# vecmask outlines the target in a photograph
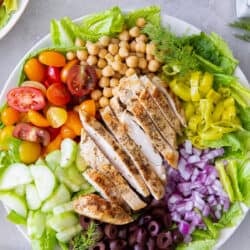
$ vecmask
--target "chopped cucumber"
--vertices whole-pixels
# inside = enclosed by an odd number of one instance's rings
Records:
[[[53,215],[52,217],[48,219],[48,225],[57,232],[61,232],[67,229],[72,227],[77,224],[78,224],[78,219],[76,215],[72,212],[67,212],[56,215]]]
[[[39,196],[36,186],[34,184],[30,184],[26,186],[26,198],[27,204],[29,209],[34,210],[38,209],[39,208],[40,208],[42,202]]]
[[[83,172],[88,167],[87,163],[83,157],[81,156],[80,147],[78,144],[76,159],[75,161],[77,169],[81,172]]]
[[[87,182],[77,168],[73,165],[71,166],[65,170],[67,174],[68,179],[72,181],[71,182],[75,183],[77,186],[81,186],[85,183]]]
[[[15,193],[20,196],[24,196],[25,194],[26,189],[25,185],[20,185],[15,188]]]
[[[59,165],[60,167],[61,156],[61,152],[60,150],[56,150],[52,152],[47,155],[45,159],[48,166],[52,171],[56,171],[55,170]]]
[[[45,163],[44,159],[40,158],[35,162],[35,165],[46,165],[46,161]]]
[[[30,168],[32,176],[33,176],[38,193],[42,201],[46,200],[53,192],[54,189],[56,185],[56,180],[54,175],[50,169],[47,166],[43,165],[32,165]]]
[[[33,250],[48,250],[59,249],[56,247],[56,243],[57,241],[55,236],[55,232],[52,229],[46,228],[46,229],[41,238],[39,239],[31,239],[31,243],[32,247]]]
[[[16,163],[12,164],[8,167],[5,170],[2,174],[0,180],[0,190],[6,190],[14,188],[20,185],[27,184],[31,182],[32,182],[32,176],[31,176],[29,168],[24,164],[19,163]]]
[[[53,213],[54,215],[61,214],[61,213],[73,211],[73,203],[71,200],[70,202],[62,204],[62,205],[57,206],[53,208]]]
[[[56,234],[56,237],[59,241],[64,242],[68,242],[70,240],[82,230],[81,226],[78,224],[74,226],[63,231]]]
[[[13,210],[18,214],[24,217],[28,216],[27,215],[27,207],[25,201],[14,193],[12,192],[2,191],[4,192],[0,192],[0,200],[8,207],[12,210]]]
[[[54,207],[64,203],[70,201],[71,197],[70,193],[66,187],[62,184],[56,189],[56,190],[52,196],[43,204],[42,209],[43,212],[48,212],[52,210],[53,210]]]
[[[77,146],[76,142],[71,139],[67,138],[63,140],[61,144],[61,157],[60,166],[64,168],[66,168],[70,166],[75,161],[76,157],[77,150]]]
[[[15,224],[22,225],[26,225],[26,218],[25,218],[21,216],[13,210],[7,215],[7,219],[13,223]]]
[[[45,229],[45,225],[46,215],[44,214],[40,211],[30,211],[28,215],[27,222],[27,232],[30,238],[31,237],[33,239],[37,239],[41,238],[43,234]]]

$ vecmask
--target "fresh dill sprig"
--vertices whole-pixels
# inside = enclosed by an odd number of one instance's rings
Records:
[[[239,39],[247,42],[250,42],[250,33],[245,33],[243,34],[235,34],[234,36]]]
[[[97,224],[93,222],[91,222],[86,230],[78,234],[73,238],[72,242],[73,250],[87,250],[91,247],[95,245],[97,242],[98,237],[97,236],[98,232],[97,229]]]
[[[232,27],[242,29],[248,31],[250,31],[250,18],[244,18],[246,19],[241,19],[232,23],[228,24]]]

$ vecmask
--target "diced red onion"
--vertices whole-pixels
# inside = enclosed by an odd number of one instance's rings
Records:
[[[190,231],[191,225],[185,221],[182,220],[179,224],[178,228],[179,226],[179,231],[185,236],[189,235],[190,233]]]
[[[190,164],[196,163],[200,162],[201,159],[200,158],[198,155],[192,155],[188,157],[187,162]]]
[[[184,148],[187,154],[192,154],[192,145],[191,141],[187,140],[184,142]]]

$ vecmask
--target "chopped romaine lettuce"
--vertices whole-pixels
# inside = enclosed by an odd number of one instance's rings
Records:
[[[0,27],[1,29],[4,25],[5,26],[9,19],[12,12],[16,10],[17,10],[18,4],[17,5],[17,0],[4,0],[1,6],[0,7]]]
[[[179,250],[209,250],[213,249],[214,246],[216,242],[216,240],[211,239],[207,239],[205,240],[201,240],[193,241],[189,243],[185,244],[184,243],[179,245],[178,245],[176,249]]]
[[[10,16],[6,11],[6,10],[4,6],[0,6],[0,28],[1,28],[6,25],[6,24],[8,21]]]

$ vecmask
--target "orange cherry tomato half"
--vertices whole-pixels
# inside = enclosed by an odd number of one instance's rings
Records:
[[[32,87],[18,87],[10,90],[7,95],[7,101],[8,105],[18,111],[22,112],[26,112],[30,110],[40,110],[44,108],[46,104],[45,98],[40,90]]]
[[[54,51],[45,51],[40,53],[38,58],[41,63],[48,66],[61,67],[63,67],[66,63],[66,59],[64,55],[58,52]]]
[[[48,121],[43,115],[36,111],[31,110],[27,112],[28,121],[30,122],[34,125],[40,127],[49,127],[50,125],[50,123]]]
[[[74,139],[76,136],[75,132],[70,128],[68,126],[64,125],[61,127],[60,133],[63,138],[69,138]]]
[[[66,87],[63,84],[59,83],[54,83],[48,87],[46,95],[48,100],[53,104],[55,105],[62,106],[66,104],[70,101],[70,94]]]
[[[95,87],[97,83],[98,79],[95,68],[91,66],[87,65],[88,66],[78,65],[73,65],[70,69],[68,73],[67,80],[67,84],[68,88],[72,95],[79,96],[83,96],[89,94]]]
[[[82,124],[78,113],[74,111],[69,111],[67,117],[66,123],[65,124],[68,128],[72,129],[77,136],[80,136],[81,134]]]
[[[16,110],[11,107],[8,107],[4,108],[4,109],[1,114],[1,120],[5,126],[8,126],[13,125],[19,121],[20,121],[21,117],[21,116],[20,112]]]
[[[84,111],[89,115],[94,117],[96,114],[96,105],[94,100],[90,99],[88,100],[86,100],[82,102],[79,106],[80,109]]]
[[[31,58],[25,63],[24,67],[24,71],[28,79],[33,81],[42,82],[45,78],[46,67],[42,64],[41,64],[37,58]]]
[[[76,65],[79,61],[76,59],[69,61],[63,68],[61,71],[61,81],[64,83],[66,83],[68,77],[69,71],[72,67],[72,66]]]

